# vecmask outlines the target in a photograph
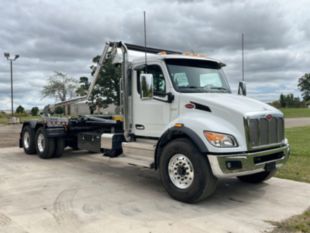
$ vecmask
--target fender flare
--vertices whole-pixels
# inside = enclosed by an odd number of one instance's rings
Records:
[[[38,125],[39,126],[43,126],[43,123],[39,121],[33,120],[29,121],[24,122],[22,128],[26,127],[24,126],[29,126],[33,129],[36,129]]]
[[[207,153],[208,149],[204,142],[202,140],[192,129],[185,127],[177,128],[179,127],[171,127],[163,133],[158,142],[156,146],[155,153],[154,163],[154,167],[156,170],[159,166],[159,161],[161,154],[162,150],[166,144],[167,144],[171,141],[177,138],[187,138],[193,142],[201,153]]]

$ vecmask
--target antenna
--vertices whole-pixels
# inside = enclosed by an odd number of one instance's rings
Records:
[[[145,55],[145,73],[147,73],[147,43],[146,28],[146,13],[145,11],[143,12],[144,18],[144,39]]]
[[[242,33],[241,38],[242,53],[242,81],[245,81],[244,72],[244,33]]]

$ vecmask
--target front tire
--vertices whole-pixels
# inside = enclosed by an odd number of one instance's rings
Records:
[[[264,171],[259,173],[251,174],[252,175],[239,176],[237,177],[240,181],[248,183],[252,183],[256,184],[261,183],[266,180],[270,179],[273,175],[274,176],[277,170],[275,169],[271,171]]]
[[[30,126],[26,126],[24,127],[23,127],[21,135],[22,142],[22,146],[26,154],[34,154],[36,153],[35,140],[35,135],[34,128],[33,130]]]
[[[203,200],[213,194],[215,190],[217,181],[211,170],[209,163],[205,155],[200,152],[192,142],[185,138],[181,138],[173,141],[166,145],[164,148],[160,158],[160,167],[159,165],[161,181],[164,187],[171,197],[182,202],[193,203]]]
[[[48,138],[46,134],[46,130],[42,127],[37,130],[35,140],[36,150],[39,157],[43,159],[47,159],[52,158],[55,152],[55,140],[52,138]]]

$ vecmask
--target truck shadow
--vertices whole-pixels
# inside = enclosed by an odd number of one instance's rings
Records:
[[[63,160],[67,161],[76,168],[86,171],[87,173],[96,174],[102,177],[105,183],[108,177],[110,182],[121,185],[125,184],[125,190],[128,186],[127,195],[130,195],[130,191],[134,195],[140,196],[140,198],[152,196],[156,195],[161,202],[178,203],[182,206],[188,205],[171,199],[162,186],[160,181],[158,172],[150,169],[137,167],[133,166],[105,157],[100,154],[89,154],[84,151],[77,151],[67,150],[59,160]],[[213,196],[195,205],[191,205],[189,206],[209,207],[213,206],[220,209],[223,208],[227,208],[227,204],[231,208],[235,207],[238,208],[242,205],[246,205],[254,203],[257,199],[261,199],[268,194],[268,181],[261,184],[249,184],[241,182],[235,178],[224,179],[219,179],[217,188]],[[101,181],[96,181],[99,186]],[[141,190],[138,194],[136,190]]]

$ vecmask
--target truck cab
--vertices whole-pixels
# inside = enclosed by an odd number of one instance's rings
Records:
[[[214,192],[218,178],[226,177],[238,177],[242,182],[259,183],[273,176],[278,168],[284,164],[289,156],[289,145],[284,133],[284,122],[283,115],[280,111],[269,105],[245,96],[233,94],[223,70],[224,64],[220,61],[199,55],[167,51],[163,51],[152,48],[144,48],[121,43],[108,43],[99,63],[103,63],[108,52],[116,48],[122,51],[122,58],[119,62],[122,66],[122,73],[120,89],[120,118],[99,116],[67,121],[56,129],[43,123],[25,123],[21,135],[20,145],[27,151],[27,147],[32,147],[31,153],[40,153],[40,148],[37,144],[49,146],[48,142],[42,144],[42,140],[50,141],[54,140],[54,147],[49,150],[49,157],[53,157],[53,153],[61,154],[64,146],[73,144],[82,149],[96,148],[106,156],[132,164],[159,170],[161,180],[164,187],[171,196],[178,200],[191,203],[199,201],[209,196]],[[129,62],[128,55],[128,48],[152,51],[151,55],[134,59]],[[94,84],[98,74],[96,70]]]

